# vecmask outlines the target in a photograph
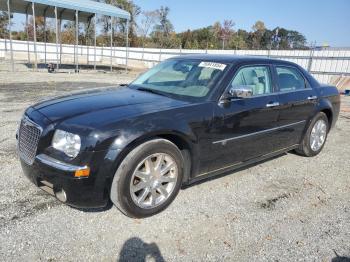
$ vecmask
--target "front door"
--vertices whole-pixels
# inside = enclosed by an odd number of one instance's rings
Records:
[[[278,144],[278,135],[277,133],[279,125],[279,95],[275,91],[271,75],[271,67],[268,65],[249,65],[238,69],[230,84],[229,88],[240,88],[244,87],[253,91],[253,97],[238,99],[233,99],[229,102],[216,105],[214,109],[214,118],[213,123],[210,129],[210,141],[205,151],[205,156],[206,160],[203,162],[208,173],[226,167],[275,151]]]

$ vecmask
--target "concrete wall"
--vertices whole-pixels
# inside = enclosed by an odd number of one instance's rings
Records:
[[[190,50],[178,49],[130,48],[128,56],[129,58],[129,66],[150,68],[159,62],[174,56],[184,54],[204,53],[213,54],[226,54],[245,55],[264,56],[291,61],[296,63],[308,70],[321,82],[327,83],[332,82],[333,77],[346,76],[350,76],[350,49],[326,50],[228,50]],[[96,47],[96,64],[110,65],[112,55],[112,65],[125,65],[126,59],[125,47],[115,47],[111,49],[110,47]],[[14,59],[19,60],[28,61],[28,58],[33,64],[34,58],[34,43],[25,41],[13,41]],[[56,44],[48,43],[37,43],[38,62],[43,63],[51,62],[56,63],[57,58],[56,49]],[[83,46],[77,46],[78,53],[79,64],[94,64],[95,56],[93,46]],[[62,63],[74,63],[74,45],[61,45],[58,49],[62,56],[58,56]],[[10,45],[9,40],[0,39],[0,58],[10,59]]]

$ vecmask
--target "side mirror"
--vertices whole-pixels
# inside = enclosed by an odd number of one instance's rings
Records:
[[[234,86],[229,89],[228,94],[229,98],[247,98],[252,96],[253,94],[253,89],[246,86]]]

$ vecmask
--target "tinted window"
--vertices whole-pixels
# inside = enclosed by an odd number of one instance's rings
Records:
[[[294,68],[288,67],[276,67],[278,78],[280,91],[291,91],[303,89],[305,88],[305,82],[304,78],[298,70]]]
[[[265,66],[247,66],[249,67],[244,67],[240,69],[234,78],[231,83],[231,88],[247,88],[252,89],[254,95],[260,95],[269,93],[273,92],[272,89],[271,79],[269,67]]]

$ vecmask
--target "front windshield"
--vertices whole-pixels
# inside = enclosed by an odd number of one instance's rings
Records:
[[[190,98],[203,98],[209,95],[210,92],[221,77],[227,65],[220,63],[195,60],[188,60],[180,59],[176,60],[171,59],[161,63],[151,69],[132,82],[130,86],[134,88],[156,92],[166,95]]]

